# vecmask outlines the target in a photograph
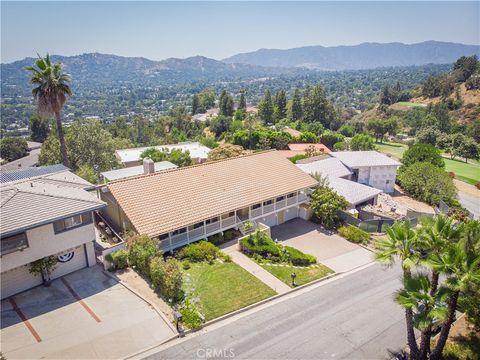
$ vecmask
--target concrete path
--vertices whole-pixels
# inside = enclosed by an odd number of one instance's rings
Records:
[[[372,265],[360,271],[322,283],[317,287],[311,288],[293,297],[256,310],[232,321],[228,321],[216,328],[211,328],[175,341],[165,347],[142,354],[142,358],[155,359],[202,359],[209,358],[208,354],[218,354],[214,358],[257,359],[390,359],[389,351],[397,351],[405,346],[406,340],[405,320],[403,310],[393,299],[395,291],[401,287],[401,272],[398,265],[388,269],[378,265]]]
[[[461,205],[467,209],[473,214],[476,219],[480,219],[480,190],[474,186],[458,180],[453,180],[458,190],[458,195]]]
[[[222,252],[223,251],[231,256],[233,261],[255,276],[263,282],[268,286],[273,289],[279,294],[281,294],[289,291],[291,288],[273,275],[264,269],[245,255],[238,250],[238,246],[236,242],[229,246],[222,248]]]

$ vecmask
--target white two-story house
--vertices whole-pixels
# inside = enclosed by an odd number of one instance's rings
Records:
[[[401,163],[396,160],[389,157],[376,151],[346,151],[344,152],[331,152],[330,155],[338,159],[352,172],[351,179],[361,184],[369,185],[386,193],[390,193],[394,192],[394,188],[397,170]]]
[[[56,266],[51,275],[51,279],[57,278],[82,268],[95,265],[96,260],[94,251],[95,231],[93,223],[93,211],[101,208],[106,205],[92,193],[86,191],[93,188],[91,184],[72,173],[62,165],[20,169],[0,172],[1,196],[1,220],[0,224],[1,238],[1,299],[5,298],[43,283],[42,276],[30,273],[30,263],[49,256],[55,256]]]

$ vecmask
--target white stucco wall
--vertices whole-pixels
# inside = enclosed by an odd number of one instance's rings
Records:
[[[1,272],[6,271],[18,267],[47,256],[56,254],[63,251],[80,245],[86,243],[92,243],[95,239],[95,232],[93,223],[92,223],[57,234],[54,233],[53,224],[49,224],[26,231],[29,247],[22,251],[18,251],[3,255],[1,259]],[[89,246],[89,250],[87,254],[92,263],[95,264],[95,258],[93,250],[93,246]]]
[[[363,170],[363,174],[369,174],[367,181],[360,181],[360,171],[359,172],[359,182],[364,183],[388,193],[394,192],[394,187],[396,176],[397,166],[376,166],[374,167],[359,169],[359,170]],[[363,169],[369,169],[367,171]]]

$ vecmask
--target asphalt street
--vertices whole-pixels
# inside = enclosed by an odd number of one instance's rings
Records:
[[[400,287],[401,272],[398,266],[387,269],[380,265],[376,264],[284,301],[263,309],[200,335],[192,337],[156,353],[150,352],[148,359],[206,359],[217,358],[260,359],[382,359],[389,358],[389,351],[397,351],[405,345],[406,339],[403,310],[393,301],[395,291]]]

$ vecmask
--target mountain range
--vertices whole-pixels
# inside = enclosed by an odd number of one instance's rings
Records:
[[[222,60],[227,63],[237,63],[268,67],[301,67],[322,70],[354,70],[416,65],[452,63],[462,55],[475,55],[480,56],[480,46],[446,42],[430,41],[413,44],[393,43],[364,43],[352,46],[336,46],[332,47],[314,46],[302,47],[283,50],[279,49],[260,49],[256,51],[234,55]]]

